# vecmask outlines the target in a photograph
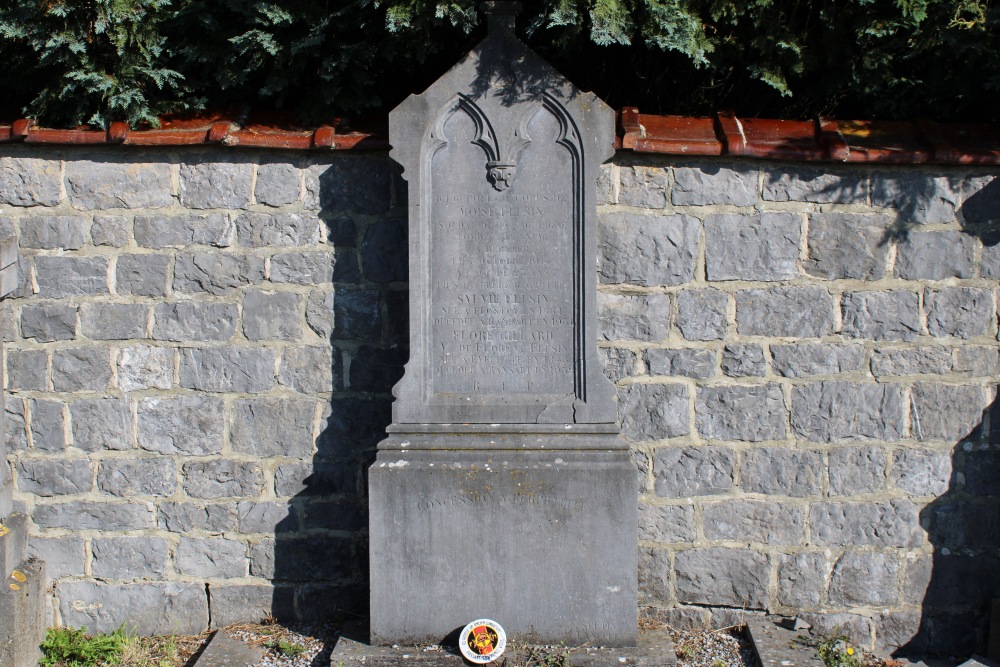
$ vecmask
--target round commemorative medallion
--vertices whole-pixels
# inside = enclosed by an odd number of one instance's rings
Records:
[[[463,628],[459,638],[459,645],[462,655],[471,662],[478,664],[484,664],[494,661],[502,655],[506,647],[507,638],[504,630],[498,622],[488,619],[479,619],[470,623]]]

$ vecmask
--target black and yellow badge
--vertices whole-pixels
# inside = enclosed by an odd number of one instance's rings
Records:
[[[478,619],[465,626],[460,634],[459,641],[459,647],[463,656],[472,663],[482,664],[492,662],[501,656],[505,649],[507,640],[505,631],[498,622],[488,619]]]

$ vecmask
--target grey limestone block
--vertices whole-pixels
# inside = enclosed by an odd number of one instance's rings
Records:
[[[705,538],[710,541],[728,541],[751,542],[776,545],[802,545],[805,537],[805,507],[767,500],[727,500],[718,502],[706,503],[703,508],[703,527]]]
[[[811,504],[809,521],[812,543],[819,546],[874,547],[917,547],[923,543],[925,535],[919,524],[918,506],[907,500],[890,500],[873,502],[819,502]]]
[[[149,309],[145,304],[113,303],[85,303],[80,305],[80,314],[81,334],[93,340],[124,340],[145,338]]]
[[[232,293],[236,288],[257,284],[264,280],[264,258],[255,255],[209,254],[201,254],[181,255],[177,257],[174,269],[173,290],[178,293],[191,294],[207,293],[214,295],[224,295]]]
[[[84,577],[85,549],[84,538],[74,535],[59,537],[52,537],[32,536],[27,546],[29,556],[44,561],[47,575],[53,580],[65,577]]]
[[[168,548],[166,540],[162,537],[130,536],[128,537],[106,537],[94,538],[91,542],[92,559],[91,566],[93,577],[100,579],[125,580],[142,579],[165,579],[168,573]]]
[[[4,398],[4,416],[5,422],[3,435],[5,448],[8,453],[22,451],[28,448],[27,430],[25,416],[25,402],[21,399],[8,397]]]
[[[122,498],[130,498],[138,496],[150,496],[163,497],[172,495],[178,486],[176,461],[164,457],[144,457],[142,458],[105,458],[100,461],[97,474],[97,488],[103,493]]]
[[[177,533],[188,534],[195,530],[205,531],[211,533],[219,533],[236,530],[237,526],[236,504],[231,502],[223,503],[203,504],[191,502],[159,502],[157,508],[157,525],[161,529]]]
[[[86,218],[78,216],[55,215],[57,216],[35,216],[20,219],[18,245],[23,248],[77,250],[84,246],[86,239]]]
[[[203,456],[221,452],[224,423],[223,400],[215,398],[202,396],[176,396],[172,397],[145,397],[138,400],[137,417],[137,444],[141,449],[162,454],[181,454]]]
[[[697,206],[723,204],[742,206],[751,206],[759,201],[758,186],[759,171],[751,166],[739,165],[728,167],[712,164],[690,167],[677,167],[673,168],[674,182],[670,201],[675,205],[692,205]]]
[[[889,244],[889,218],[884,215],[868,215],[837,213],[810,214],[808,236],[808,258],[803,265],[807,274],[832,280],[840,279],[877,280],[885,276]]]
[[[149,504],[132,501],[118,503],[100,502],[85,500],[71,500],[73,501],[48,504],[36,504],[32,513],[32,520],[41,529],[65,529],[75,531],[83,530],[118,531],[143,530],[153,527],[153,509]]]
[[[942,451],[918,449],[901,449],[893,452],[891,478],[894,487],[916,496],[940,496],[948,490],[952,477],[952,457],[949,451]]]
[[[952,349],[944,346],[924,346],[913,348],[892,348],[879,346],[873,352],[871,362],[871,370],[874,377],[931,374],[943,374],[951,372],[953,367],[952,356]]]
[[[974,269],[975,239],[960,231],[910,231],[898,245],[895,272],[897,277],[906,280],[942,280],[948,278],[972,278]]]
[[[613,164],[602,164],[597,180],[597,205],[618,203],[614,192],[616,175]]]
[[[866,615],[842,612],[836,613],[805,612],[800,615],[803,621],[810,624],[812,628],[809,632],[829,636],[840,632],[857,646],[868,646],[872,633],[872,621]]]
[[[88,459],[77,458],[75,459],[21,459],[15,465],[18,489],[23,493],[44,497],[71,495],[86,493],[92,489],[93,463]]]
[[[46,453],[56,453],[61,452],[67,447],[67,440],[65,430],[64,408],[65,404],[60,401],[45,399],[31,399],[28,403],[31,416],[31,436],[34,449]]]
[[[351,211],[361,214],[371,215],[385,213],[391,204],[391,182],[392,172],[386,159],[347,157],[334,159],[328,164],[312,164],[305,171],[305,195],[304,204],[307,209],[326,212]]]
[[[225,627],[238,622],[254,622],[272,615],[279,619],[294,617],[292,587],[279,587],[268,585],[213,584],[210,589],[211,618],[216,627]]]
[[[242,501],[237,504],[237,514],[238,530],[244,534],[274,534],[278,532],[293,532],[297,529],[296,513],[293,505],[283,502],[251,501]]]
[[[598,232],[598,273],[600,281],[607,284],[626,283],[646,286],[683,284],[692,281],[698,254],[698,244],[702,225],[695,217],[684,215],[662,216],[650,216],[630,214],[608,214],[602,217]]]
[[[48,364],[47,353],[43,350],[32,350],[6,350],[5,355],[8,390],[27,390],[44,391],[48,385]]]
[[[132,345],[119,348],[117,358],[117,380],[119,389],[127,392],[148,389],[170,389],[173,385],[174,350],[170,348],[141,345]]]
[[[970,435],[973,430],[980,426],[987,405],[980,386],[976,385],[957,385],[923,382],[913,384],[911,391],[911,433],[917,440],[947,440],[955,442]]]
[[[0,628],[0,663],[14,667],[32,667],[38,664],[42,656],[39,647],[46,633],[45,627],[48,623],[47,603],[47,574],[44,562],[27,558],[18,565],[18,576],[15,580],[12,575],[5,575],[4,585],[0,592],[0,617],[4,618],[4,624]]]
[[[257,457],[285,456],[305,458],[313,451],[313,425],[318,403],[307,399],[268,398],[237,399],[233,404],[230,422],[230,442],[234,451]]]
[[[704,219],[706,254],[706,278],[711,281],[740,280],[778,281],[797,277],[800,272],[798,262],[802,222],[799,215],[793,213],[773,212],[746,216],[726,214],[709,215]]]
[[[276,541],[270,538],[266,538],[250,544],[250,565],[249,570],[251,576],[272,579],[275,577],[275,559]]]
[[[945,176],[937,176],[920,172],[913,172],[904,174],[874,174],[871,181],[873,206],[893,208],[899,211],[900,219],[902,223],[933,224],[946,223],[954,220],[958,201],[960,185],[955,179]]]
[[[775,384],[762,385],[698,387],[695,408],[697,430],[703,438],[714,440],[758,441],[784,439],[787,435],[788,412],[779,386]]]
[[[918,636],[921,625],[922,616],[921,612],[899,611],[882,612],[874,621],[876,649],[887,654],[893,654],[899,649],[910,645],[913,639]]]
[[[683,498],[695,496],[726,494],[733,488],[735,469],[735,453],[729,448],[709,446],[683,447],[657,448],[654,453],[653,469],[656,496],[672,498]]]
[[[228,208],[233,209],[245,208],[250,202],[250,194],[253,166],[249,161],[202,159],[195,158],[184,162],[180,166],[180,203],[186,207],[194,209]]]
[[[821,337],[832,333],[834,324],[834,299],[827,290],[821,287],[805,286],[788,286],[765,289],[740,290],[736,294],[736,311],[737,331],[742,335],[774,336],[804,338]]]
[[[740,484],[743,492],[777,496],[805,497],[819,495],[822,483],[821,477],[824,467],[822,454],[814,451],[790,447],[759,447],[742,452],[740,470]]]
[[[770,168],[764,171],[762,198],[766,201],[791,202],[832,203],[849,204],[854,203],[865,204],[867,199],[867,179],[864,175],[854,172],[843,173],[832,170],[820,170],[797,167],[795,168]]]
[[[935,290],[926,289],[924,293],[924,307],[927,314],[927,324],[930,335],[937,337],[951,336],[966,339],[995,332],[997,317],[991,290],[961,287],[946,287]]]
[[[762,608],[766,606],[768,598],[770,563],[767,554],[747,549],[713,547],[688,549],[677,553],[675,561],[677,600],[684,603],[730,606],[744,608]]]
[[[112,373],[109,349],[104,347],[84,347],[80,348],[60,348],[52,351],[51,368],[51,382],[54,390],[68,392],[86,390],[100,391],[105,390],[110,386]]]
[[[690,432],[689,413],[689,392],[687,386],[679,384],[647,384],[643,383],[626,385],[619,390],[619,409],[621,416],[622,433],[633,441],[661,439],[685,435]]]
[[[683,290],[677,294],[677,325],[685,339],[703,341],[725,339],[728,327],[728,306],[729,298],[727,294],[719,290],[708,288]]]
[[[140,156],[123,156],[118,160],[102,159],[98,160],[76,159],[65,161],[65,187],[72,207],[84,210],[104,210],[117,208],[138,209],[165,207],[173,203],[170,169],[169,163],[162,161],[142,162]]]
[[[354,220],[351,216],[342,214],[329,219],[321,219],[324,231],[325,241],[337,248],[344,248],[355,247],[357,244],[357,226]]]
[[[245,498],[259,496],[263,490],[263,470],[257,461],[240,461],[225,459],[215,459],[203,461],[190,461],[183,466],[183,483],[186,493],[193,498],[212,499],[218,498],[241,497]]]
[[[239,215],[236,220],[237,237],[240,245],[247,247],[276,247],[317,245],[320,241],[320,220],[314,216],[295,213],[257,213],[247,212]]]
[[[899,560],[895,554],[879,553],[860,553],[848,552],[839,558],[834,565],[831,576],[829,591],[829,601],[831,605],[845,607],[872,606],[892,606],[898,602],[898,582]]]
[[[816,375],[847,373],[860,370],[864,367],[865,351],[861,343],[841,345],[821,344],[806,344],[770,345],[771,363],[775,373],[784,377],[806,377]]]
[[[674,349],[650,348],[645,351],[645,360],[648,371],[652,375],[680,376],[703,379],[713,376],[716,372],[716,352],[712,350],[698,349]]]
[[[380,294],[376,289],[338,289],[334,298],[332,294],[326,297],[320,302],[309,301],[313,313],[310,317],[310,308],[307,306],[307,321],[316,323],[315,328],[325,329],[328,315],[332,315],[331,332],[335,339],[359,339],[367,342],[378,341],[381,337],[382,322]],[[332,301],[332,311],[328,313],[326,309]]]
[[[342,368],[339,350],[334,350],[325,346],[295,346],[283,350],[278,375],[278,383],[298,392],[307,394],[328,393],[342,386]]]
[[[123,398],[105,396],[74,400],[69,403],[72,428],[73,446],[85,451],[116,450],[124,450],[131,449],[133,445],[133,419],[130,400]]]
[[[977,175],[966,178],[962,185],[962,197],[961,216],[964,222],[974,224],[982,224],[1000,219],[1000,186],[997,182],[997,174]]]
[[[167,286],[167,276],[170,259],[169,255],[147,254],[125,254],[117,257],[115,271],[115,289],[118,294],[155,297],[165,295]]]
[[[235,304],[217,303],[180,302],[178,303],[159,303],[154,308],[153,339],[163,341],[228,341],[236,333],[237,309]]]
[[[32,206],[55,206],[59,203],[61,186],[60,167],[59,161],[41,157],[15,157],[5,156],[0,158],[0,203],[15,206],[27,207]]]
[[[379,220],[372,224],[365,234],[361,247],[361,260],[365,276],[369,281],[377,283],[387,283],[407,280],[409,269],[408,261],[407,222],[403,217],[392,217],[387,219]],[[342,255],[338,254],[338,275],[342,266],[341,259]]]
[[[54,591],[59,601],[61,617],[67,625],[74,627],[86,626],[92,633],[111,633],[124,624],[128,631],[151,635],[198,634],[207,628],[209,622],[207,596],[204,583],[166,582],[148,582],[125,584],[110,584],[86,580],[58,582]]]
[[[598,355],[601,361],[605,374],[611,381],[616,383],[624,378],[632,376],[636,374],[637,353],[633,351],[625,348],[610,347],[612,348],[598,348]]]
[[[257,169],[257,173],[254,191],[254,198],[257,203],[275,207],[291,204],[299,199],[300,193],[300,183],[302,172],[292,161],[275,161],[261,162]]]
[[[731,377],[764,376],[767,369],[767,363],[762,346],[750,343],[734,343],[724,346],[722,354],[721,367],[724,374]]]
[[[693,505],[669,505],[665,506],[640,503],[639,510],[639,539],[649,541],[664,543],[684,543],[693,541],[697,534]]]
[[[1000,375],[1000,348],[989,346],[976,346],[970,345],[958,347],[955,352],[955,357],[953,369],[956,373],[961,373],[967,377],[978,376],[991,376]]]
[[[129,238],[128,220],[125,216],[107,215],[95,215],[90,231],[91,240],[93,245],[120,248],[128,244]]]
[[[918,294],[903,290],[889,290],[887,291],[870,291],[848,292],[842,296],[843,336],[850,338],[867,338],[877,340],[900,341],[913,341],[920,333]]]
[[[995,242],[995,239],[984,239],[980,269],[980,277],[990,279],[996,279],[1000,278],[1000,243]],[[992,241],[990,244],[986,240]]]
[[[904,422],[902,390],[899,385],[849,382],[820,382],[796,386],[792,390],[791,426],[797,435],[813,442],[829,442],[851,439],[894,441],[903,437]]]
[[[289,497],[301,494],[318,495],[328,495],[342,493],[356,493],[358,485],[358,471],[356,465],[343,461],[333,461],[315,460],[311,462],[305,461],[279,464],[275,471],[275,492],[278,497]]]
[[[301,298],[298,294],[287,292],[266,292],[258,290],[247,290],[243,296],[243,333],[251,341],[265,340],[298,340],[303,333],[300,323]]]
[[[235,540],[220,537],[206,538],[196,538],[182,537],[175,551],[175,565],[179,574],[207,578],[238,578],[247,576],[248,568],[248,549],[245,543]]]
[[[882,491],[886,485],[888,459],[884,448],[875,446],[849,446],[829,450],[829,495],[842,496],[851,496]]]
[[[620,191],[619,204],[644,208],[661,209],[665,207],[667,199],[668,175],[667,170],[661,167],[636,165],[632,166],[620,166]]]
[[[307,251],[291,253],[279,253],[271,256],[270,273],[269,278],[272,283],[281,284],[312,285],[324,285],[330,283],[334,277],[335,264],[340,257],[326,251]]]
[[[172,248],[181,248],[193,245],[207,245],[223,248],[233,246],[235,234],[235,226],[231,215],[220,214],[171,216],[163,215],[144,215],[134,217],[133,232],[137,246],[155,249]]]
[[[275,384],[275,353],[274,349],[224,346],[204,348],[185,348],[180,350],[179,385],[185,388],[208,392],[226,392],[255,393],[269,390]]]
[[[665,339],[672,320],[671,297],[666,294],[653,294],[625,295],[598,293],[597,300],[598,308],[599,334],[601,339],[610,341],[621,340],[659,341]]]
[[[358,391],[383,392],[390,391],[403,373],[403,368],[408,358],[405,350],[376,348],[369,346],[358,347],[353,353],[344,350],[343,356],[345,371],[345,381],[348,388]]]
[[[36,281],[39,289],[38,296],[44,298],[58,298],[105,294],[109,293],[108,284],[108,259],[103,257],[51,256],[36,256],[34,260],[36,271]]]
[[[670,579],[671,565],[671,553],[665,549],[641,547],[639,551],[639,562],[638,591],[640,604],[661,604],[668,603],[673,597]]]
[[[780,605],[801,608],[814,608],[819,606],[824,600],[830,573],[830,566],[824,553],[820,552],[802,552],[791,554],[781,554],[777,555],[778,565],[777,573],[778,581],[777,600]]]

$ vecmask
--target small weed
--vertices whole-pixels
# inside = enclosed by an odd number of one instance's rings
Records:
[[[40,647],[44,655],[39,664],[43,667],[97,667],[103,663],[115,664],[125,649],[128,639],[123,626],[109,634],[88,635],[85,628],[51,628],[47,630],[45,639]]]
[[[860,654],[850,645],[846,636],[838,634],[823,640],[818,643],[816,647],[817,652],[826,667],[861,667],[862,662]]]
[[[728,667],[727,662],[721,659],[717,659],[712,663],[712,667]]]
[[[266,647],[285,657],[295,658],[300,656],[305,652],[305,648],[301,645],[296,643],[290,642],[284,639],[276,639],[265,644]]]

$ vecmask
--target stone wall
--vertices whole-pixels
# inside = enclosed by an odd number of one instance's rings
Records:
[[[840,626],[863,641],[885,647],[971,649],[982,637],[986,598],[1000,595],[1000,446],[993,444],[989,413],[1000,364],[997,318],[1000,237],[988,223],[1000,219],[1000,170],[680,161],[621,153],[605,171],[600,199],[600,347],[619,392],[622,425],[640,471],[640,598],[648,613],[677,625],[731,622],[739,613],[798,613],[822,630]],[[20,235],[22,286],[5,308],[7,438],[17,497],[33,520],[32,549],[48,562],[58,622],[105,630],[128,620],[147,632],[191,631],[265,613],[314,619],[367,608],[365,469],[389,419],[390,391],[407,356],[406,225],[402,182],[384,154],[345,154],[44,149],[7,148],[0,158],[0,217],[12,220]]]

